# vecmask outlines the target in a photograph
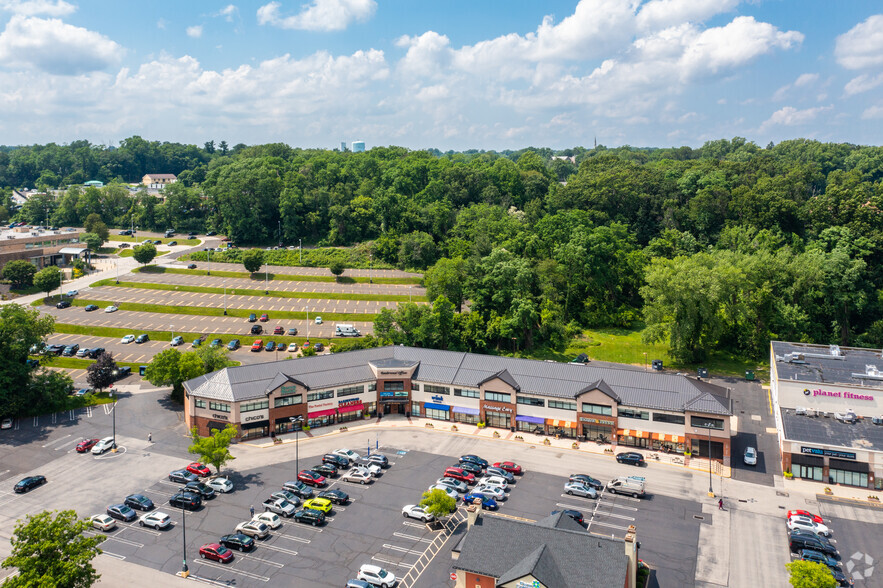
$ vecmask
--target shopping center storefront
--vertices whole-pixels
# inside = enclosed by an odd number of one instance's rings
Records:
[[[540,434],[545,434],[546,432],[545,425],[546,419],[540,417],[536,417],[525,415],[516,415],[516,430],[526,432]]]
[[[562,438],[570,438],[574,439],[577,437],[578,429],[577,423],[569,421],[557,419],[546,419],[545,423],[548,434],[551,435]]]

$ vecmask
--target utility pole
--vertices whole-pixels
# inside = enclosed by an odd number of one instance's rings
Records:
[[[302,246],[301,239],[299,239],[299,247],[298,245],[299,253],[299,264],[302,265]]]

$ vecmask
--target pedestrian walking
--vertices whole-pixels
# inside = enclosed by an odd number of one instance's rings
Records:
[[[719,510],[723,510],[723,501],[721,497],[718,502]]]
[[[255,510],[253,505],[251,505],[250,510],[250,514],[252,518],[253,518],[255,514]]]
[[[149,433],[148,436],[148,442],[151,443],[152,443],[152,433]]]

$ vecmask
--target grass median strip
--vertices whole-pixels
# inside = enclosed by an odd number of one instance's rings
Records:
[[[268,294],[264,294],[264,289],[232,288],[227,288],[180,285],[175,285],[147,282],[121,282],[117,284],[114,279],[104,279],[90,285],[93,287],[108,286],[173,291],[204,293],[210,293],[251,296],[264,296],[290,299],[379,301],[406,302],[410,300],[416,302],[425,302],[429,300],[424,296],[369,294],[330,293],[314,292],[294,292],[270,290]]]
[[[34,358],[40,360],[41,365],[48,367],[71,369],[85,369],[96,360],[67,357],[49,356],[48,357]],[[116,362],[116,366],[127,366],[136,369],[142,365],[146,365],[150,361],[142,363],[130,362]],[[240,362],[234,362],[235,365],[240,365]]]
[[[369,277],[342,277],[338,279],[333,276],[319,276],[269,273],[267,278],[271,280],[315,282],[331,283],[336,282],[345,284],[350,283],[370,283],[392,285],[418,285],[422,283],[422,277],[402,277],[398,278],[372,277],[369,281]],[[192,270],[180,268],[172,268],[152,266],[134,268],[132,272],[181,274],[186,275],[209,275],[207,270],[198,269]],[[264,282],[264,274],[260,273],[252,274],[244,272],[217,270],[212,270],[210,276],[251,279],[257,282]]]
[[[148,240],[152,242],[158,240],[165,244],[175,241],[180,245],[186,245],[190,246],[197,245],[201,242],[200,239],[182,239],[177,237],[165,238],[160,238],[136,236],[112,235],[108,238],[108,242],[136,242],[140,244],[144,241]]]
[[[116,304],[119,309],[131,311],[199,316],[224,316],[224,308],[150,304],[121,302]],[[375,314],[367,314],[311,312],[312,317],[319,315],[326,321],[365,322],[373,322],[376,316]],[[274,311],[270,313],[274,322],[280,319],[307,319],[307,312],[295,311]],[[232,317],[247,318],[251,314],[259,315],[268,312],[259,308],[255,309],[236,309],[228,308],[226,315]],[[105,300],[73,299],[71,305],[77,307],[84,307],[91,304],[102,306],[109,306],[112,302]],[[49,306],[55,306],[51,303],[44,300],[43,304]]]

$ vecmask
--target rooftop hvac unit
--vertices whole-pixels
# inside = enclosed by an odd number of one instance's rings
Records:
[[[851,377],[859,379],[864,379],[883,380],[883,373],[881,373],[875,365],[865,365],[865,373],[853,373]]]
[[[807,412],[806,408],[802,407],[797,407],[795,410],[795,414],[798,415],[805,415],[808,413]]]

